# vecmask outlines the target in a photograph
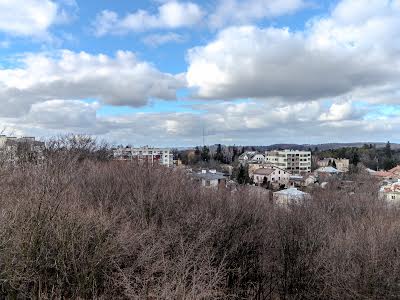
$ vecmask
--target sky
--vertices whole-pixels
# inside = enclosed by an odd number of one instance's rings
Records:
[[[0,0],[0,129],[3,134],[44,138],[70,133],[93,135],[112,144],[123,144],[177,147],[203,144],[203,131],[207,144],[266,145],[277,143],[295,143],[304,144],[338,142],[400,142],[400,0],[147,0]]]

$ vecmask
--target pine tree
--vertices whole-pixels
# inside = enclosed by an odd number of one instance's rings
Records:
[[[224,160],[223,154],[222,152],[222,148],[221,144],[218,144],[216,153],[214,157],[215,160],[221,162],[221,164]]]
[[[203,148],[201,152],[201,160],[207,162],[208,162],[210,158],[209,153],[209,148],[207,146],[203,146]]]
[[[387,159],[391,159],[392,158],[392,154],[391,145],[389,141],[388,141],[385,147],[384,152],[385,155]]]

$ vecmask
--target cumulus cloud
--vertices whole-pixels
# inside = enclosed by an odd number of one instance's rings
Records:
[[[156,29],[173,29],[185,27],[190,27],[200,22],[204,15],[203,11],[197,4],[190,2],[184,2],[170,1],[159,6],[157,14],[152,14],[145,10],[141,10],[128,14],[121,18],[115,11],[105,10],[98,14],[94,23],[95,32],[97,36],[102,36],[108,34],[123,34],[131,32],[138,32]]]
[[[48,31],[52,25],[68,22],[71,18],[70,9],[76,10],[76,5],[75,1],[58,1],[58,2],[51,0],[17,0],[7,1],[7,0],[0,1],[0,31],[11,36],[26,37],[32,37],[45,38],[49,35]]]
[[[189,50],[187,79],[189,86],[196,90],[197,96],[212,99],[265,98],[276,97],[288,100],[302,101],[327,97],[335,97],[358,91],[390,84],[399,87],[400,63],[399,55],[400,51],[399,37],[397,28],[400,28],[400,7],[397,1],[392,0],[354,1],[344,0],[335,7],[329,16],[310,20],[304,31],[292,31],[287,28],[259,28],[255,26],[230,27],[219,32],[216,38],[208,44]]]
[[[325,121],[339,121],[349,119],[352,115],[353,109],[352,111],[352,106],[351,102],[345,102],[343,103],[333,103],[329,109],[329,111],[321,114],[321,115],[318,120]]]
[[[269,18],[276,17],[295,12],[307,5],[303,0],[282,0],[278,1],[272,0],[250,0],[246,1],[234,0],[219,0],[215,12],[212,13],[209,18],[209,25],[213,28],[219,28],[231,24],[247,24],[267,17]]]
[[[123,51],[118,51],[114,57],[101,54],[94,55],[84,52],[75,53],[66,49],[55,54],[42,53],[38,54],[28,54],[22,57],[18,62],[21,66],[20,68],[0,69],[0,101],[4,108],[0,113],[4,116],[20,115],[27,112],[32,104],[55,99],[70,99],[74,100],[87,99],[95,99],[103,103],[114,105],[139,106],[145,105],[150,98],[175,99],[177,89],[185,85],[181,75],[173,75],[161,72],[147,62],[138,60],[133,52]]]

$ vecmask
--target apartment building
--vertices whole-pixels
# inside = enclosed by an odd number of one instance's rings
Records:
[[[292,173],[293,174],[307,173],[311,172],[311,151],[285,150],[281,151],[266,151],[265,156],[266,162],[269,162],[280,168]]]
[[[9,162],[14,163],[21,160],[31,160],[29,161],[37,160],[35,161],[43,160],[43,151],[45,147],[45,143],[40,141],[36,141],[34,137],[12,137],[4,135],[0,135],[0,160],[3,162]]]
[[[114,159],[119,160],[128,160],[146,163],[154,164],[158,163],[168,167],[173,165],[173,155],[171,149],[165,148],[154,148],[146,146],[144,147],[140,147],[136,148],[132,147],[124,147],[126,148],[121,147],[113,150],[113,155]]]

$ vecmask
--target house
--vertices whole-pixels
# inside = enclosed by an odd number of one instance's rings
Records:
[[[400,180],[397,182],[388,184],[381,187],[379,193],[379,198],[386,201],[390,204],[396,205],[400,204]]]
[[[268,167],[264,168],[260,168],[254,171],[253,176],[253,180],[255,184],[260,185],[264,184],[268,186],[272,185],[273,186],[275,187],[288,186],[291,174],[285,170],[275,167]]]
[[[248,169],[249,175],[252,179],[253,177],[255,169],[256,170],[262,168],[273,167],[273,164],[265,162],[259,162],[261,163],[253,162],[249,162],[247,166],[248,166]]]
[[[273,202],[278,205],[280,206],[287,207],[294,204],[301,204],[306,200],[311,199],[311,198],[310,194],[301,191],[296,188],[291,187],[287,189],[276,192],[273,193]]]
[[[311,175],[307,176],[296,175],[292,175],[289,179],[289,186],[294,187],[306,187],[311,185],[317,182],[317,178],[316,177]]]
[[[349,166],[350,164],[349,159],[342,158],[336,159],[338,158],[327,158],[317,161],[317,165],[320,167],[326,167],[331,166],[342,172],[348,172],[349,170]]]
[[[258,163],[260,163],[265,162],[265,158],[263,154],[260,154],[255,151],[247,151],[245,152],[239,156],[238,160],[241,165],[245,165],[251,162]]]
[[[265,160],[272,163],[276,166],[289,172],[293,174],[307,173],[311,172],[311,151],[286,150],[281,151],[265,151]]]
[[[328,167],[322,167],[316,170],[315,173],[320,176],[322,175],[329,176],[337,175],[341,173],[343,173],[342,172],[335,168],[330,166],[326,166]]]
[[[202,187],[208,187],[217,188],[226,187],[227,178],[224,173],[218,172],[214,169],[210,169],[212,170],[201,170],[200,172],[196,173],[193,174],[193,177],[201,182]]]
[[[262,154],[256,154],[251,158],[250,163],[264,163],[265,161],[265,156]]]

